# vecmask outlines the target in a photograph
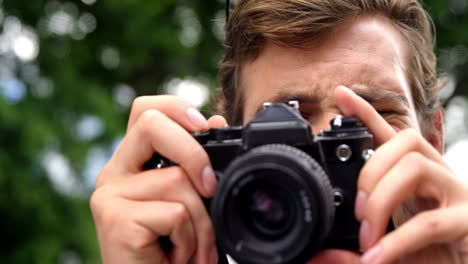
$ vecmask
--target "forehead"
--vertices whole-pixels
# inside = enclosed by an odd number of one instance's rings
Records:
[[[334,100],[332,96],[334,88],[340,85],[345,85],[357,91],[373,87],[394,92],[411,103],[410,91],[406,77],[406,51],[403,38],[391,23],[385,18],[378,16],[367,16],[340,24],[333,30],[325,34],[302,49],[281,46],[268,42],[260,54],[256,59],[245,64],[241,73],[241,84],[244,95],[244,122],[249,120],[254,116],[258,106],[279,94],[304,94],[311,93],[325,100]]]

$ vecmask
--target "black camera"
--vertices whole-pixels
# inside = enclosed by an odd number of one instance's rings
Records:
[[[315,138],[307,121],[299,115],[297,101],[291,101],[288,105],[279,103],[265,103],[263,111],[244,127],[226,127],[193,134],[208,154],[219,181],[214,197],[206,202],[215,230],[218,246],[240,264],[304,263],[321,249],[332,248],[359,250],[359,225],[354,216],[354,208],[357,180],[361,168],[373,152],[373,137],[358,119],[338,116],[330,121],[331,129],[320,132]],[[168,165],[170,162],[156,155],[147,166],[154,168]]]

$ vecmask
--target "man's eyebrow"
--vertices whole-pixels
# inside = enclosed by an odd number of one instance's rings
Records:
[[[409,108],[410,104],[406,96],[397,92],[385,89],[375,87],[368,85],[359,84],[352,86],[355,93],[371,104],[376,103],[381,103],[385,105],[397,105],[402,106],[405,108]]]

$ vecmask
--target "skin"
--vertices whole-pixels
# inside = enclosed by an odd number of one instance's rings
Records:
[[[258,58],[245,64],[242,73],[242,87],[244,91],[244,124],[252,119],[264,101],[281,101],[300,98],[302,115],[311,123],[315,133],[328,127],[328,121],[338,114],[358,117],[373,132],[378,149],[362,170],[358,182],[359,194],[356,200],[356,218],[361,221],[360,242],[364,255],[341,250],[324,250],[308,263],[391,263],[400,259],[404,263],[468,263],[468,187],[452,173],[442,159],[442,114],[437,111],[428,123],[436,129],[434,133],[426,133],[422,136],[406,76],[406,51],[401,36],[386,19],[376,16],[368,16],[340,25],[331,33],[310,44],[310,49],[296,49],[268,43]],[[189,134],[193,132],[226,125],[224,118],[216,116],[206,120],[188,103],[174,96],[149,96],[136,99],[132,108],[126,135],[112,158],[99,175],[90,203],[95,222],[104,263],[216,263],[215,237],[210,220],[200,198],[211,196],[217,185],[208,158],[201,146]],[[156,151],[181,166],[143,171],[142,166]],[[155,242],[159,236],[169,236],[174,244],[174,250],[167,256]],[[392,233],[384,234],[385,226],[393,213],[400,226]]]

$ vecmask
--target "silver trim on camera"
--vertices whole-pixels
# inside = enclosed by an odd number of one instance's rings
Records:
[[[351,148],[347,145],[345,144],[341,144],[343,145],[339,145],[336,149],[336,154],[337,158],[341,161],[344,162],[348,161],[351,157],[352,156],[352,152]]]
[[[263,108],[264,110],[269,107],[273,105],[272,104],[271,102],[267,102],[263,103]]]
[[[362,158],[366,161],[367,161],[371,158],[374,153],[374,150],[370,149],[367,149],[363,150],[362,154]]]
[[[294,109],[294,110],[298,111],[299,109],[299,102],[296,100],[290,100],[289,102],[288,100],[288,105]]]
[[[342,204],[343,204],[345,197],[344,199],[344,195],[341,190],[335,189],[334,192],[334,205],[337,207],[341,205]]]
[[[342,126],[342,122],[343,116],[341,115],[337,115],[334,120],[333,122],[333,126],[337,127],[341,127]]]

